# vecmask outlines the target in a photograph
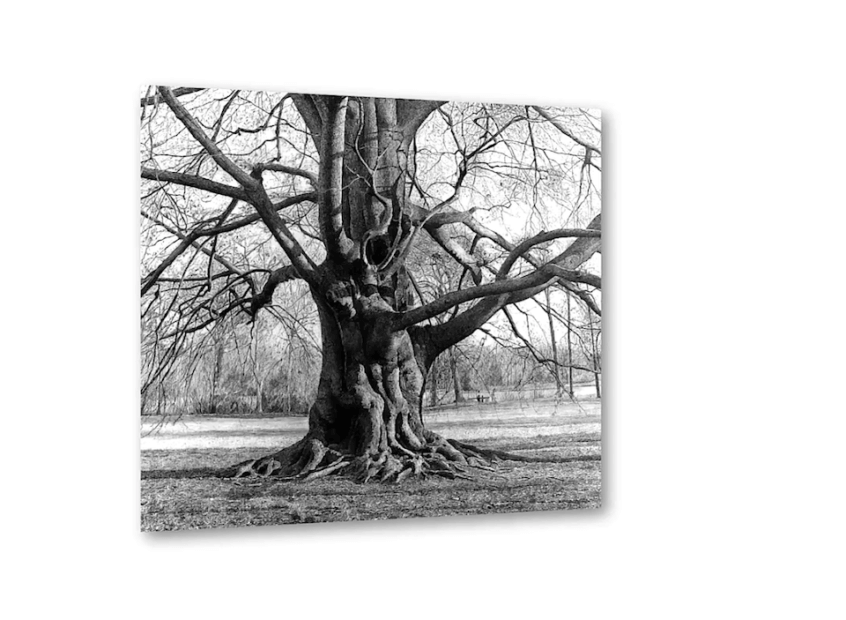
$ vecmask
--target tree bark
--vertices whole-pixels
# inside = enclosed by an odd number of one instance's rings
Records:
[[[323,341],[323,361],[317,397],[309,413],[309,428],[305,438],[273,454],[239,464],[226,473],[232,476],[269,475],[305,479],[311,479],[343,471],[363,482],[370,480],[400,480],[410,475],[438,475],[450,478],[461,477],[470,465],[483,463],[485,456],[482,452],[447,440],[424,427],[420,407],[425,369],[416,353],[413,337],[408,331],[392,331],[389,316],[394,311],[376,291],[369,295],[337,299],[329,304],[319,293],[314,296],[320,312]]]

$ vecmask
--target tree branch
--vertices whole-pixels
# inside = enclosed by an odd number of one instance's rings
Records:
[[[348,97],[332,98],[326,97],[321,107],[326,107],[326,118],[320,140],[320,166],[318,190],[319,194],[319,215],[321,231],[328,255],[336,258],[348,255],[352,248],[352,243],[347,236],[343,227],[343,177],[345,145],[346,116]]]
[[[205,236],[216,235],[232,231],[254,223],[261,219],[261,215],[257,212],[250,215],[216,227],[202,231],[201,236]],[[286,208],[308,201],[316,202],[317,198],[316,192],[307,192],[309,193],[300,194],[280,200],[272,205],[273,210],[277,212]]]
[[[237,270],[233,270],[219,255],[212,253],[196,242],[202,238],[215,236],[233,231],[254,223],[260,220],[261,216],[258,212],[231,222],[210,228],[203,228],[204,222],[188,233],[183,233],[173,228],[142,210],[141,215],[165,229],[171,234],[183,240],[161,264],[143,279],[144,284],[141,290],[142,296],[148,291],[166,269],[189,247],[196,247],[213,257],[234,273],[241,273]],[[277,211],[308,200],[316,201],[316,193],[309,192],[284,199],[274,204],[273,208]],[[221,216],[217,221],[224,221]]]
[[[589,229],[561,229],[547,232],[545,231],[525,240],[515,247],[503,263],[496,276],[498,280],[506,277],[510,269],[517,260],[523,257],[528,250],[535,246],[558,238],[571,237],[601,237],[601,231]]]
[[[287,265],[273,271],[260,292],[252,298],[250,305],[250,313],[254,318],[257,312],[264,306],[272,301],[275,290],[279,284],[295,279],[300,277],[293,265]]]
[[[277,163],[266,163],[262,164],[258,164],[253,167],[253,176],[260,175],[265,171],[278,172],[298,176],[305,178],[316,188],[318,187],[318,177],[314,174],[308,171],[298,168]]]
[[[283,250],[300,276],[309,283],[313,285],[317,283],[317,267],[313,260],[306,253],[293,235],[285,222],[278,213],[276,207],[270,200],[260,183],[258,189],[253,193],[254,197],[251,202],[271,234]]]
[[[206,90],[205,88],[198,88],[180,87],[172,90],[173,96],[176,97],[180,97],[189,94]],[[144,107],[155,103],[157,99],[156,95],[140,98],[140,107]]]
[[[253,205],[263,221],[302,277],[311,283],[316,280],[316,266],[295,239],[270,200],[262,185],[260,172],[252,176],[238,166],[222,152],[214,142],[210,140],[198,123],[166,87],[159,87],[159,92],[178,119],[224,171],[231,175],[246,191],[246,201]],[[341,139],[341,152],[343,152],[343,133]]]
[[[501,294],[490,294],[480,302],[449,320],[439,325],[421,327],[420,341],[425,343],[424,359],[428,365],[442,351],[467,337],[486,322],[500,309],[506,305],[519,302],[532,297],[557,280],[556,269],[549,267],[545,278],[542,274],[541,266],[535,273],[520,279],[522,284],[513,292],[504,292],[510,280],[497,281],[494,285],[507,285],[500,289]],[[547,264],[565,270],[575,270],[597,252],[601,246],[601,237],[582,237],[577,239],[563,252]],[[601,213],[588,224],[587,229],[601,230]],[[535,286],[524,287],[521,285],[536,280],[527,280],[535,277],[540,282]],[[412,311],[423,310],[419,308]]]
[[[566,290],[575,295],[584,302],[587,307],[596,314],[601,317],[601,310],[588,292],[582,290],[570,284],[565,282],[564,287]]]
[[[586,149],[594,152],[601,156],[601,152],[599,148],[590,144],[579,138],[553,117],[545,110],[539,106],[532,106],[539,114],[553,125],[558,130],[572,140]]]
[[[498,280],[494,282],[466,289],[451,292],[444,295],[430,303],[401,314],[395,321],[394,330],[400,330],[438,315],[457,305],[484,297],[497,297],[532,289],[534,295],[558,278],[581,282],[589,281],[596,282],[598,277],[578,271],[565,269],[555,264],[550,263],[543,266],[531,274],[517,278]]]
[[[175,172],[147,168],[141,167],[141,177],[147,179],[164,183],[172,183],[202,190],[212,193],[238,199],[244,201],[248,201],[249,199],[247,194],[243,189],[217,182],[198,176]]]
[[[209,138],[194,118],[177,99],[168,87],[158,87],[159,93],[178,119],[209,154],[217,164],[244,188],[254,188],[257,182],[244,170],[239,167],[221,151],[217,145]]]
[[[428,223],[423,227],[431,237],[457,262],[470,272],[472,278],[475,285],[481,284],[482,278],[482,272],[474,256],[456,241],[448,236],[440,227],[434,226],[429,226]]]
[[[156,282],[163,272],[189,247],[194,247],[218,262],[230,272],[240,276],[244,276],[244,272],[218,254],[210,250],[197,240],[203,235],[203,230],[195,230],[187,234],[180,232],[142,210],[141,214],[146,218],[165,229],[169,233],[183,241],[170,253],[162,263],[142,280],[141,294],[142,298]],[[248,277],[248,284],[252,284]]]
[[[587,284],[596,288],[601,289],[601,277],[590,273],[573,270],[569,270],[556,265],[549,265],[544,268],[552,274],[565,281]]]
[[[430,114],[448,102],[444,101],[416,100],[409,100],[397,99],[397,120],[402,129],[405,139],[408,140],[412,139],[420,127]]]
[[[315,147],[319,148],[320,144],[320,136],[322,132],[323,123],[320,114],[314,101],[311,95],[297,94],[290,94],[292,101],[305,122],[314,143]]]

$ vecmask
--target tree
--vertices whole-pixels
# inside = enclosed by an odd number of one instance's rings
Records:
[[[209,91],[150,87],[141,101],[143,246],[142,317],[151,363],[145,366],[147,390],[164,375],[193,336],[207,332],[215,323],[232,314],[248,322],[273,303],[274,292],[281,283],[295,279],[305,282],[318,315],[322,353],[320,379],[305,438],[275,453],[234,466],[229,475],[275,475],[310,479],[338,472],[360,479],[400,480],[411,475],[461,476],[467,466],[481,464],[495,454],[439,435],[424,427],[420,408],[427,372],[441,353],[468,338],[503,309],[559,286],[580,294],[601,286],[600,277],[584,267],[600,248],[599,193],[592,176],[600,173],[599,118],[590,111],[479,105],[383,98]],[[422,302],[414,279],[418,253],[434,245],[461,269],[454,289]],[[525,221],[523,240],[511,240],[491,222]],[[255,248],[276,247],[272,263]],[[548,221],[576,223],[546,230]],[[542,261],[539,248],[553,257]]]

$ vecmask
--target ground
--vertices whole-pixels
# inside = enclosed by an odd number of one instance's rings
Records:
[[[150,531],[416,517],[599,507],[601,460],[550,463],[498,462],[492,471],[474,470],[474,480],[407,480],[400,484],[358,483],[332,478],[306,483],[248,479],[240,480],[212,478],[211,471],[242,460],[259,456],[300,439],[307,427],[305,418],[222,418],[191,416],[174,423],[160,424],[159,420],[144,418],[142,423],[141,456],[141,530]],[[578,401],[545,399],[526,402],[472,404],[423,412],[427,426],[449,438],[528,456],[600,456],[600,402],[594,399]]]

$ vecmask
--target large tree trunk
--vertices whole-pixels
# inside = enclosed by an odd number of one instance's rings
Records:
[[[320,310],[323,341],[323,362],[317,397],[310,411],[308,432],[302,440],[271,455],[239,464],[229,475],[244,476],[256,474],[311,479],[343,470],[358,480],[400,480],[406,476],[432,474],[453,478],[462,475],[468,465],[483,465],[485,458],[483,452],[457,442],[452,442],[425,428],[421,414],[425,361],[414,341],[414,330],[391,331],[390,315],[393,309],[376,291],[353,299],[341,297],[337,303],[327,304],[319,294],[314,296]]]
[[[454,478],[483,454],[454,442],[449,442],[424,427],[421,414],[424,379],[434,356],[414,338],[421,330],[396,328],[394,317],[412,302],[401,250],[409,235],[410,223],[404,179],[409,165],[407,154],[410,142],[426,115],[437,106],[431,103],[384,99],[312,98],[294,95],[294,100],[308,125],[320,156],[319,190],[321,231],[327,250],[327,260],[320,268],[320,282],[311,284],[311,292],[319,311],[322,336],[322,366],[316,401],[310,409],[308,434],[300,441],[276,453],[237,465],[231,475],[276,475],[310,479],[342,470],[360,480],[395,479],[431,473]]]

